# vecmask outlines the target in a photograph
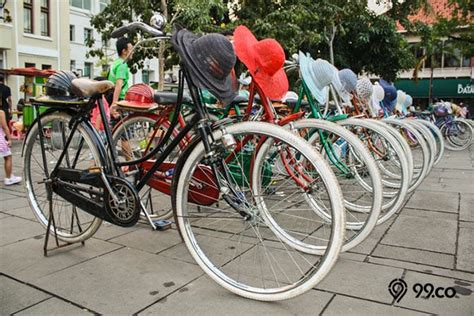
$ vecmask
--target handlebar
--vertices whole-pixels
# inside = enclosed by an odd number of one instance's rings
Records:
[[[166,35],[160,30],[154,28],[144,23],[139,21],[136,21],[122,26],[116,29],[111,33],[111,37],[113,38],[117,38],[122,36],[129,32],[135,31],[136,30],[140,30],[151,35],[155,37],[161,37]]]

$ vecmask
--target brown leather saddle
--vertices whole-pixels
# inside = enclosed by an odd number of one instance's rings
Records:
[[[114,84],[110,81],[106,80],[102,81],[97,81],[86,78],[80,78],[72,80],[72,85],[71,89],[73,94],[79,97],[84,98],[88,98],[99,94],[103,94],[110,90],[114,89]]]

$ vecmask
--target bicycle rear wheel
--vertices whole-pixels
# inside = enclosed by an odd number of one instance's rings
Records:
[[[381,175],[375,161],[363,143],[359,138],[343,127],[329,121],[314,119],[305,119],[292,122],[293,128],[322,154],[333,170],[337,178],[343,193],[346,215],[346,225],[345,240],[342,251],[347,251],[358,245],[368,236],[375,226],[382,208],[383,194]],[[328,214],[322,213],[321,217],[329,219]]]
[[[117,125],[114,129],[113,136],[113,140],[117,150],[119,161],[129,161],[133,164],[122,167],[125,176],[130,179],[132,183],[138,181],[143,174],[151,167],[155,160],[152,158],[142,163],[132,163],[141,158],[159,144],[162,138],[170,127],[167,117],[162,117],[158,114],[144,113],[136,113],[126,118]],[[182,150],[186,145],[183,143],[167,158],[166,162],[161,165],[160,168],[139,193],[142,204],[149,216],[153,220],[161,220],[171,218],[173,214],[171,205],[169,199],[171,181],[177,159]],[[171,141],[178,133],[177,131],[172,134]],[[145,214],[141,214],[142,220],[146,220]]]
[[[55,112],[44,116],[40,118],[43,129],[41,131],[37,122],[31,126],[24,146],[24,173],[27,197],[33,212],[41,225],[47,229],[50,206],[48,195],[49,190],[44,181],[48,180],[51,172],[58,162],[58,158],[63,151],[65,143],[71,132],[69,124],[73,117],[63,112]],[[56,233],[59,239],[65,242],[73,243],[83,241],[93,236],[102,223],[101,219],[81,210],[51,191],[52,197],[51,207],[57,229],[55,233],[53,225],[49,228],[51,234]],[[98,167],[102,166],[96,146],[89,130],[80,124],[74,134],[73,138],[60,167],[85,170],[91,167]],[[44,151],[46,166],[43,162],[43,156],[40,141],[40,131],[44,134]],[[100,199],[98,195],[91,194],[91,199]]]
[[[394,214],[403,207],[411,178],[411,172],[409,162],[402,147],[399,142],[389,131],[384,124],[378,121],[367,119],[351,118],[339,121],[338,124],[352,131],[365,144],[372,154],[381,172],[383,191],[383,198],[382,207],[377,224],[380,224],[386,221]]]
[[[235,124],[214,132],[212,151],[207,155],[202,140],[190,145],[178,162],[176,175],[174,179],[172,201],[178,227],[190,253],[203,270],[220,285],[239,295],[258,300],[270,301],[287,299],[308,291],[326,276],[336,261],[343,242],[344,226],[343,200],[336,178],[323,158],[305,141],[281,127],[261,122],[245,122]],[[308,237],[318,240],[321,252],[318,256],[297,251]],[[287,175],[276,171],[275,161],[280,154],[298,157],[298,162],[287,160]],[[319,200],[330,216],[330,221],[323,220],[315,211],[312,203]],[[284,222],[266,211],[270,200],[273,208],[289,214]],[[267,190],[268,181],[277,181],[279,186]]]

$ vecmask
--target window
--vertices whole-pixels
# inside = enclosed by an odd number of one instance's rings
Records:
[[[71,60],[70,63],[70,70],[72,71],[76,70],[76,62],[75,60]]]
[[[108,73],[110,69],[110,65],[106,64],[102,65],[102,72],[104,73]]]
[[[100,12],[102,12],[105,8],[106,7],[110,4],[110,0],[99,0]]]
[[[442,63],[442,53],[440,52],[436,53],[435,53],[432,58],[433,58],[433,68],[440,68]],[[425,62],[425,68],[431,68],[431,60],[429,55]]]
[[[421,58],[423,55],[423,48],[419,47],[418,44],[419,43],[411,43],[410,42],[409,47],[412,53],[416,59],[417,60],[421,59]]]
[[[40,14],[41,34],[43,36],[50,36],[50,32],[49,13],[49,0],[41,0],[41,10]]]
[[[52,69],[52,66],[47,64],[42,64],[42,70],[47,70]]]
[[[24,33],[33,33],[33,0],[24,0],[23,11],[24,11],[23,15],[24,21]]]
[[[27,68],[31,68],[31,67],[35,68],[36,66],[36,64],[34,63],[25,62],[25,67]]]
[[[467,68],[471,67],[471,57],[467,56],[463,56],[462,59],[462,67],[466,67]]]
[[[444,56],[443,63],[444,61],[443,67],[460,67],[461,65],[461,54],[460,50],[452,47],[452,43],[448,41],[444,43]]]
[[[70,5],[74,7],[80,8],[82,9],[91,10],[91,0],[70,0]]]
[[[75,41],[75,27],[74,25],[70,25],[69,27],[69,31],[70,41],[73,42]]]
[[[150,76],[150,71],[146,70],[142,70],[142,82],[148,84],[149,84]]]
[[[84,28],[84,44],[87,44],[88,42],[88,41],[92,40],[92,29]]]
[[[84,77],[86,77],[91,78],[92,76],[93,64],[88,62],[85,62],[84,67]]]

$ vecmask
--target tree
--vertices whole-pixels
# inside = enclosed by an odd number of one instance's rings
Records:
[[[169,23],[166,28],[166,32],[171,32],[173,23],[179,23],[191,30],[196,32],[215,31],[219,29],[222,22],[225,21],[227,8],[224,2],[220,0],[111,0],[111,3],[100,13],[91,18],[91,24],[101,35],[102,42],[106,42],[111,38],[110,34],[116,28],[128,22],[135,21],[143,21],[147,24],[154,12],[161,12],[166,16]],[[165,64],[175,62],[176,58],[166,48],[169,43],[162,42],[157,49],[155,42],[136,51],[129,63],[132,73],[144,67],[144,59],[149,58],[158,57],[160,62],[159,69],[160,82],[161,88],[164,81],[164,74]],[[87,53],[92,56],[104,57],[104,51],[100,49],[92,49]],[[94,45],[94,40],[92,39],[86,44],[90,47]],[[130,38],[136,39],[138,34],[128,34]],[[145,33],[144,37],[149,37]]]
[[[367,1],[332,0],[328,1],[300,0],[263,0],[247,1],[236,2],[233,9],[237,18],[236,24],[244,24],[250,27],[258,37],[274,37],[282,44],[286,51],[290,55],[300,50],[311,53],[314,57],[322,57],[330,60],[338,67],[348,67],[357,72],[369,72],[393,80],[398,72],[412,67],[413,59],[406,42],[401,35],[397,32],[395,20],[385,15],[377,16],[367,8]]]
[[[428,24],[418,21],[406,25],[407,29],[411,32],[420,36],[420,41],[416,46],[424,52],[416,64],[413,75],[414,79],[417,80],[419,70],[424,62],[428,61],[430,66],[429,103],[432,103],[433,89],[433,77],[435,65],[435,57],[440,56],[444,53],[453,55],[454,50],[458,49],[468,56],[474,55],[474,29],[471,20],[470,10],[472,9],[469,1],[461,0],[449,0],[446,5],[448,5],[452,11],[449,17],[439,15],[428,7],[425,10],[425,14],[432,14],[435,18],[435,22]],[[453,45],[445,45],[447,39],[452,39]]]

